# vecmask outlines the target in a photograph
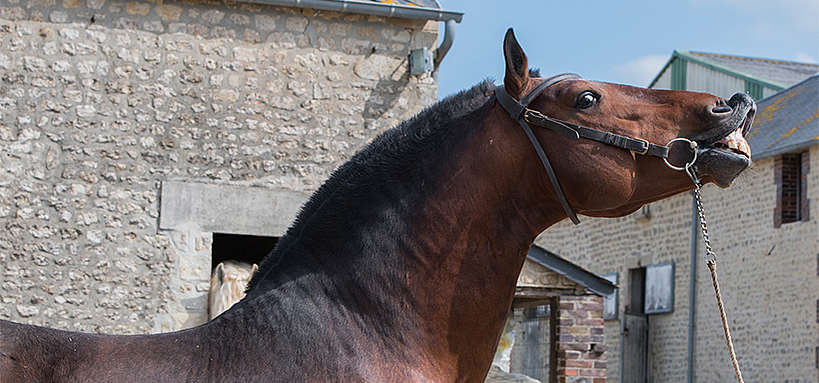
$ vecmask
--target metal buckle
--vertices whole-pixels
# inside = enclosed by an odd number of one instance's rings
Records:
[[[634,140],[638,141],[644,144],[645,148],[642,152],[634,151],[635,154],[644,155],[647,153],[650,147],[650,143],[647,140],[639,138],[634,138]]]
[[[695,141],[680,137],[670,140],[666,145],[669,151],[672,144],[678,141],[683,142],[687,142],[693,154],[691,161],[682,166],[676,166],[672,164],[668,161],[668,157],[662,157],[667,166],[674,170],[679,171],[687,170],[690,167],[696,162],[698,154],[697,145]]]
[[[535,124],[536,123],[531,120],[530,121],[530,116],[534,118],[544,119],[545,116],[541,113],[539,111],[528,108],[525,108],[523,114],[524,121],[531,124]]]

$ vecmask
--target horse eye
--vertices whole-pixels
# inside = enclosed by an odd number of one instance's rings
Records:
[[[597,102],[599,96],[589,91],[587,91],[580,94],[577,100],[576,105],[577,108],[584,109],[588,108],[592,106]]]

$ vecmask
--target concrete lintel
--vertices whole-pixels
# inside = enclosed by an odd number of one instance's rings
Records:
[[[296,216],[301,206],[308,198],[307,194],[286,190],[269,189],[258,187],[198,183],[194,182],[164,181],[161,188],[161,199],[159,229],[164,230],[174,230],[193,224],[199,227],[202,232],[210,232],[268,236],[282,236]]]

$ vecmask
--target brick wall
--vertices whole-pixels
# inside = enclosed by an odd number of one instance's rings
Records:
[[[265,187],[301,192],[314,191],[332,170],[379,132],[407,118],[436,100],[437,85],[431,75],[409,76],[406,57],[410,49],[436,46],[436,23],[264,6],[238,2],[75,0],[0,1],[0,273],[0,318],[64,329],[111,333],[143,333],[189,326],[201,320],[209,263],[211,234],[192,228],[165,233],[158,230],[160,182],[172,180]]]
[[[563,296],[558,299],[558,320],[555,337],[557,341],[556,359],[557,365],[557,383],[606,383],[606,351],[604,331],[604,323],[602,317],[602,298],[594,296],[576,297]]]
[[[791,223],[775,229],[772,225],[777,193],[774,177],[774,159],[766,158],[758,161],[741,175],[730,188],[724,190],[709,184],[703,189],[703,195],[712,241],[718,256],[720,282],[736,348],[746,381],[773,381],[816,382],[819,378],[814,351],[819,344],[819,324],[814,311],[819,294],[819,281],[814,263],[819,250],[819,226],[815,219]],[[629,294],[628,269],[655,263],[675,261],[675,305],[673,313],[653,315],[650,320],[650,373],[656,382],[685,382],[689,302],[691,198],[687,193],[651,204],[652,218],[638,220],[638,214],[614,219],[585,219],[579,227],[565,221],[543,233],[537,240],[538,244],[596,273],[618,272],[620,276],[620,314]],[[733,372],[728,359],[710,279],[704,263],[700,260],[697,271],[695,351],[696,381],[722,381],[731,379]],[[619,376],[619,320],[606,321],[607,368],[609,380],[615,382]],[[808,201],[819,197],[819,177],[816,172],[805,172]],[[819,146],[813,146],[806,157],[809,168],[819,167]],[[816,206],[809,206],[809,217],[816,217]],[[703,242],[698,238],[699,257],[703,255]]]

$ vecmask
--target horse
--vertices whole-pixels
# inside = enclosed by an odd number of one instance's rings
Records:
[[[512,302],[516,281],[529,247],[540,232],[574,214],[596,217],[617,217],[629,214],[647,203],[693,189],[690,178],[663,163],[689,164],[702,181],[726,187],[750,164],[750,154],[735,144],[749,129],[755,108],[749,96],[738,94],[727,100],[705,93],[644,89],[572,77],[549,80],[530,73],[526,56],[510,28],[503,41],[505,73],[500,87],[487,80],[441,101],[382,134],[340,166],[308,200],[283,238],[264,260],[250,282],[246,297],[217,318],[192,329],[162,334],[113,336],[77,333],[0,321],[0,370],[3,382],[166,382],[191,381],[282,382],[450,382],[481,382],[486,375]],[[578,136],[582,128],[598,132],[603,141]],[[650,148],[666,148],[666,157],[647,155]],[[535,126],[531,141],[520,128]],[[509,112],[509,99],[519,110]],[[699,157],[691,164],[692,149]]]
[[[212,319],[228,309],[234,304],[244,298],[247,285],[259,266],[255,264],[251,265],[247,263],[230,260],[227,260],[218,264],[214,269],[210,283],[209,294],[209,305],[208,307],[209,319]]]

